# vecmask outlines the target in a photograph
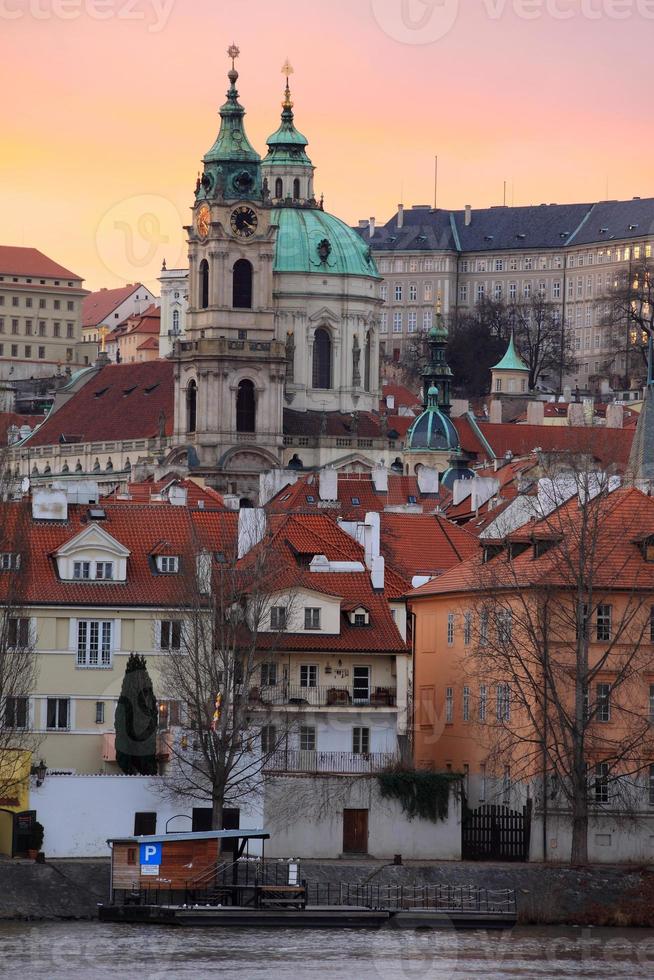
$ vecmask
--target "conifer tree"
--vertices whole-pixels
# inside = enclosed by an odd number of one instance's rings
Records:
[[[117,762],[123,772],[129,775],[155,775],[157,771],[156,750],[156,738],[158,722],[157,703],[144,657],[137,654],[131,654],[127,663],[120,696],[115,715],[115,742]]]

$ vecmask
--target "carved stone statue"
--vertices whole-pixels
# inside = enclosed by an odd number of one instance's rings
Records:
[[[262,189],[262,193],[264,202],[270,201],[270,193],[269,184],[266,176],[263,180]]]
[[[290,330],[287,334],[286,343],[286,382],[294,382],[294,371],[295,349],[294,333]]]
[[[361,350],[359,344],[358,335],[354,335],[352,354],[353,366],[352,383],[353,387],[360,387],[361,383],[360,364]]]

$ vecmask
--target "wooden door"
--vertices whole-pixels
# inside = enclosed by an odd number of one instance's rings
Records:
[[[367,854],[368,850],[368,809],[345,809],[343,812],[343,853]]]

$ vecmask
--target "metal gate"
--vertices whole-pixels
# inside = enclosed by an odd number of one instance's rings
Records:
[[[531,812],[531,802],[529,801],[521,812],[499,805],[484,805],[475,810],[466,810],[462,824],[462,859],[470,860],[527,861],[529,856]]]

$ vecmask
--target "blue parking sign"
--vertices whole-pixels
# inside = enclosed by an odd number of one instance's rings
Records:
[[[140,864],[143,866],[159,866],[161,863],[162,847],[162,842],[157,843],[140,843]]]

